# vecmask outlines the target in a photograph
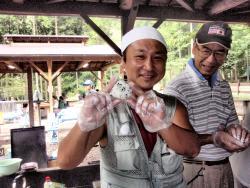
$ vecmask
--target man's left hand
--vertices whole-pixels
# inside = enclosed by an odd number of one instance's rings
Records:
[[[133,84],[129,83],[131,88],[133,92],[133,96],[129,99],[127,101],[130,106],[135,109],[136,112],[140,117],[143,123],[145,128],[150,132],[156,132],[162,129],[167,128],[170,126],[166,113],[166,106],[162,98],[157,97],[153,90],[148,90],[150,91],[145,92],[133,85]]]
[[[245,149],[250,146],[250,135],[249,131],[244,128],[240,125],[236,124],[233,124],[229,126],[226,130],[229,134],[242,143],[243,143],[243,148],[240,150],[238,151],[243,151]]]

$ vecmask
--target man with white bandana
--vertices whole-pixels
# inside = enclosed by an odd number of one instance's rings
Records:
[[[166,94],[173,96],[180,100],[187,108],[190,122],[195,130],[198,134],[202,146],[199,155],[194,159],[188,158],[184,158],[184,176],[190,188],[205,188],[209,187],[218,188],[233,188],[233,176],[228,157],[234,152],[240,152],[248,147],[250,141],[248,131],[242,128],[239,124],[229,83],[220,76],[218,69],[222,66],[226,59],[229,50],[231,46],[232,31],[228,24],[223,22],[208,22],[202,26],[195,36],[195,40],[192,51],[194,58],[190,59],[185,70],[178,76],[170,82],[165,91]]]
[[[57,160],[60,167],[64,169],[70,169],[76,167],[84,158],[93,146],[99,141],[101,148],[101,163],[100,167],[102,188],[112,187],[117,188],[182,188],[186,187],[186,183],[183,178],[182,154],[188,157],[194,157],[199,153],[200,145],[197,135],[189,123],[187,111],[183,105],[174,98],[158,93],[153,90],[153,86],[161,80],[164,76],[167,57],[167,46],[163,37],[155,28],[151,27],[134,28],[122,37],[122,49],[123,57],[121,66],[127,77],[128,86],[125,81],[112,79],[104,92],[100,92],[88,95],[81,110],[77,123],[67,136],[62,141],[59,146],[58,156]],[[121,89],[121,93],[116,91]]]

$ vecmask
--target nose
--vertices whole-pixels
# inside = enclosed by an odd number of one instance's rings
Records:
[[[208,62],[215,63],[217,61],[213,52],[207,57],[206,61],[207,60]]]
[[[144,69],[148,70],[146,71],[151,71],[153,68],[153,62],[151,58],[147,58],[145,61],[144,65]]]

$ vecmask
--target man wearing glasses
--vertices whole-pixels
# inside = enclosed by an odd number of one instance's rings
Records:
[[[228,24],[221,22],[209,22],[202,26],[195,36],[195,40],[192,51],[194,58],[190,59],[185,70],[170,83],[166,88],[165,93],[174,96],[180,100],[187,108],[190,122],[199,136],[200,142],[202,146],[199,155],[194,158],[184,158],[184,176],[189,188],[213,187],[214,188],[229,188],[234,187],[232,171],[228,157],[234,152],[239,152],[245,150],[249,145],[250,139],[250,135],[247,130],[243,129],[239,124],[230,87],[227,81],[223,80],[218,70],[226,60],[228,52],[231,46],[232,31]]]

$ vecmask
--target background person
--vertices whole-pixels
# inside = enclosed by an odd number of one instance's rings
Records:
[[[68,107],[68,102],[66,101],[66,97],[67,98],[65,93],[61,93],[63,94],[59,97],[58,104],[58,109],[63,109],[67,107]]]
[[[167,57],[167,53],[166,44],[161,34],[155,29],[151,27],[134,28],[124,36],[122,40],[122,46],[123,58],[122,67],[126,73],[128,80],[133,91],[133,95],[127,100],[123,100],[116,98],[112,98],[109,93],[117,80],[111,80],[105,92],[97,92],[86,96],[79,118],[77,123],[67,136],[63,139],[59,146],[58,155],[58,163],[61,168],[68,169],[76,167],[84,158],[92,147],[99,141],[101,148],[101,187],[105,187],[150,188],[158,187],[181,188],[186,186],[182,174],[183,169],[182,158],[179,154],[192,157],[198,154],[200,147],[198,138],[189,123],[186,110],[183,105],[174,98],[153,91],[153,86],[161,80],[164,76]]]
[[[185,70],[171,82],[167,87],[165,93],[176,97],[187,107],[190,122],[199,136],[202,146],[199,155],[194,159],[184,158],[184,175],[187,182],[189,182],[189,187],[198,188],[204,187],[223,188],[233,187],[233,177],[231,167],[228,158],[233,152],[238,152],[247,148],[249,144],[249,135],[247,131],[237,124],[239,124],[229,83],[221,78],[218,70],[226,60],[228,52],[231,46],[232,31],[228,24],[223,22],[209,22],[202,26],[195,36],[195,40],[192,51],[194,58],[190,59]]]
[[[84,86],[85,92],[85,96],[90,95],[88,94],[95,93],[96,92],[95,87],[95,83],[94,85],[93,81],[88,79],[88,80],[85,81],[82,85]]]

